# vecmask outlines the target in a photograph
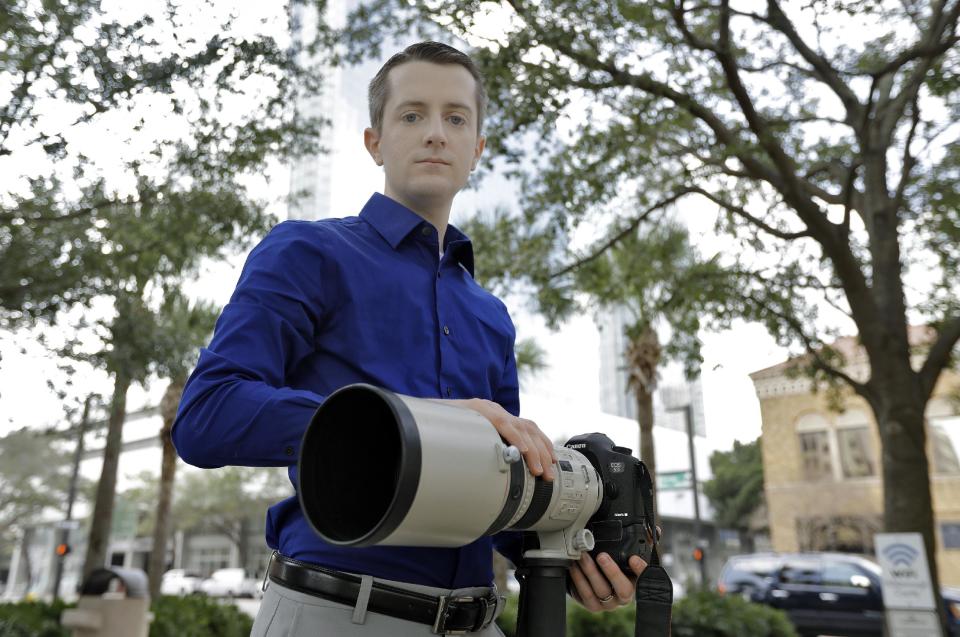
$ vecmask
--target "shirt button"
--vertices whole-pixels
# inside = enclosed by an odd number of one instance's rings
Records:
[[[294,453],[294,448],[291,446],[287,446],[285,449],[285,454],[288,456],[292,456]]]
[[[446,386],[446,393],[447,397],[451,397],[452,395],[452,388],[448,386],[447,388]]]
[[[450,334],[450,330],[448,326],[445,325],[443,328],[443,331],[445,335],[449,335]]]
[[[424,236],[429,236],[431,233],[431,227],[427,226],[423,226],[421,230],[421,234]]]

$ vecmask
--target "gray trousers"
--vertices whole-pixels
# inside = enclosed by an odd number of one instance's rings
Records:
[[[365,596],[362,592],[356,605],[347,605],[302,593],[282,586],[268,579],[261,605],[251,633],[251,637],[428,637],[434,634],[431,626],[368,611]],[[450,590],[385,580],[364,576],[360,591],[369,590],[369,584],[376,581],[396,587],[437,596],[443,595],[482,596],[487,595],[490,589],[484,587]],[[493,623],[481,632],[467,633],[477,637],[503,637],[503,632]],[[498,603],[497,617],[502,610],[502,603]]]

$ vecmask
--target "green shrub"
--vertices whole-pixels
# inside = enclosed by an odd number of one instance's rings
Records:
[[[599,613],[592,613],[567,597],[566,606],[567,637],[632,637],[634,633],[634,616],[633,605],[619,609],[613,612]],[[507,597],[507,603],[505,609],[497,620],[497,624],[507,637],[515,637],[518,608],[518,596],[510,593]]]
[[[150,627],[149,637],[248,637],[254,621],[231,604],[216,601],[205,597],[192,596],[187,598],[171,597],[162,597],[152,603],[151,610],[155,615]],[[59,601],[55,603],[35,602],[22,602],[14,604],[0,604],[0,637],[69,637],[70,632],[59,625],[59,618],[64,609],[74,606]]]
[[[672,612],[672,637],[798,637],[786,615],[779,611],[763,605],[749,603],[739,597],[725,597],[713,592],[693,592],[687,597],[675,603]],[[635,633],[635,606],[631,604],[610,612],[593,613],[567,598],[567,637],[632,637]],[[518,608],[516,595],[508,595],[507,606],[496,622],[507,637],[514,637]]]
[[[50,603],[35,601],[26,601],[18,603],[0,604],[0,637],[69,637],[69,631],[61,627],[59,623],[60,614],[69,606],[61,601]]]
[[[203,596],[173,597],[164,596],[153,602],[151,610],[154,614],[154,619],[151,625],[149,637],[248,637],[254,621],[232,604],[220,602]]]
[[[750,603],[738,596],[722,596],[715,592],[698,590],[673,605],[672,637],[740,637],[746,635],[753,637],[797,637],[795,630],[786,615],[781,611],[759,604]]]
[[[609,612],[592,612],[575,602],[568,600],[567,609],[567,637],[633,637],[635,633],[634,629],[635,619],[635,605],[631,604]]]
[[[495,621],[506,637],[515,637],[518,606],[518,596],[512,593],[507,595],[506,600],[506,605],[500,616]]]

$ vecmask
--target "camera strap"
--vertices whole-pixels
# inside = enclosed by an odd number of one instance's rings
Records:
[[[660,562],[658,547],[659,535],[656,528],[656,513],[653,492],[653,481],[645,466],[640,477],[640,492],[644,502],[644,509],[648,514],[648,529],[653,540],[650,560],[647,567],[639,577],[636,588],[636,604],[635,637],[671,637],[671,620],[673,596],[673,587],[669,576]]]

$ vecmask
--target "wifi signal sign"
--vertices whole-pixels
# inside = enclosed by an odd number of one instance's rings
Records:
[[[883,555],[894,565],[909,566],[918,557],[919,551],[913,547],[906,544],[898,543],[889,545],[883,549]]]

